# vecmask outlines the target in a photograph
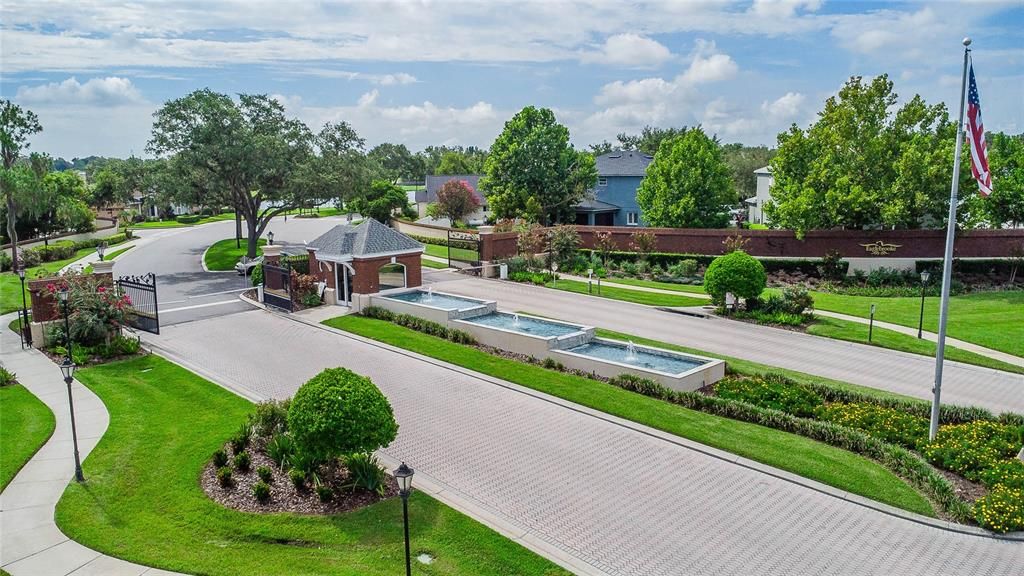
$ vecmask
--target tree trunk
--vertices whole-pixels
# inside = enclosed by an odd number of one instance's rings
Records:
[[[18,242],[16,227],[15,205],[13,200],[13,196],[8,195],[6,203],[7,205],[7,229],[11,244],[12,262],[12,271],[16,272],[19,268],[19,263],[17,250]]]
[[[247,218],[246,221],[248,233],[247,244],[247,256],[250,258],[255,258],[257,254],[257,249],[259,236],[258,223],[255,218]]]

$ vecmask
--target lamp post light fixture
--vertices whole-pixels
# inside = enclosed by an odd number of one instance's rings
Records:
[[[405,549],[405,555],[406,575],[411,576],[411,565],[408,512],[408,498],[411,493],[414,471],[403,462],[394,472],[394,476],[399,486],[399,494],[402,499],[403,505],[403,516]]]
[[[106,245],[102,243],[97,246],[96,251],[97,254],[100,262],[104,261],[104,255],[106,247]]]
[[[930,277],[930,274],[926,269],[920,273],[921,285],[921,294],[920,313],[919,320],[918,339],[922,339],[923,319],[925,296],[925,290]]]
[[[76,366],[68,356],[60,366],[67,387],[71,420],[75,466],[75,477],[77,482],[84,482],[84,475],[81,466],[77,438],[75,415],[73,404],[72,389],[73,376]]]
[[[23,306],[19,322],[19,326],[22,338],[22,346],[24,347],[26,344],[31,347],[32,345],[32,340],[31,331],[25,333],[25,326],[29,325],[27,306],[27,301],[25,291],[25,279],[26,271],[23,263],[17,272],[20,279],[21,287],[21,291],[23,298]]]
[[[273,245],[274,235],[275,234],[271,231],[270,230],[267,234],[268,242],[269,245]]]

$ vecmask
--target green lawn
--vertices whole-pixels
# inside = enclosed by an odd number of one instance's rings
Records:
[[[55,418],[49,408],[20,384],[0,387],[0,430],[4,430],[0,437],[0,490],[4,489],[24,465],[50,437],[55,427]]]
[[[679,295],[679,296],[666,294],[646,292],[623,288],[615,288],[602,285],[599,294],[596,281],[592,288],[592,295],[617,300],[653,306],[678,307],[708,305],[708,300]],[[561,279],[556,282],[547,284],[547,287],[575,293],[588,294],[588,282]]]
[[[235,431],[253,406],[247,401],[166,360],[152,356],[82,369],[75,375],[103,400],[111,415],[110,428],[83,465],[87,483],[69,485],[57,507],[56,522],[68,537],[105,554],[169,570],[208,575],[283,574],[389,575],[402,573],[404,556],[401,503],[397,497],[353,512],[327,517],[283,513],[260,515],[229,510],[207,498],[199,486],[198,477],[211,454]],[[413,555],[426,551],[437,558],[432,566],[413,565],[416,574],[528,574],[543,575],[566,574],[561,569],[467,517],[418,492],[410,498],[410,521]]]
[[[606,282],[634,286],[655,288],[677,292],[705,294],[703,287],[698,285],[688,285],[631,278],[608,278],[601,281]]]
[[[451,248],[451,258],[463,261],[475,261],[479,260],[479,252],[461,248]],[[437,257],[447,259],[449,256],[449,247],[432,244],[424,244],[426,254]]]
[[[952,337],[997,350],[1024,357],[1024,290],[983,292],[951,297],[949,310],[948,334]],[[873,302],[876,306],[875,320],[889,322],[915,328],[919,325],[920,299],[911,297],[899,298],[879,298],[812,292],[816,309],[833,311],[866,318],[870,316],[870,307]],[[937,332],[939,297],[927,297],[925,301],[924,330]]]
[[[0,274],[0,315],[22,308],[21,282],[18,276],[11,271]],[[85,248],[76,252],[74,256],[67,259],[44,263],[38,266],[26,269],[26,287],[29,281],[40,276],[47,276],[56,274],[63,267],[85,256],[95,252],[95,248]],[[25,294],[29,307],[31,306],[31,299],[26,288]]]
[[[109,261],[113,260],[118,256],[134,247],[134,245],[123,248],[108,254],[104,254],[103,261]]]
[[[207,269],[211,271],[227,271],[234,270],[235,265],[247,251],[247,238],[242,238],[240,242],[236,242],[236,238],[230,238],[215,242],[204,254],[204,263]],[[259,238],[258,242],[257,255],[261,255],[263,250],[259,247],[265,246],[267,242],[265,238]],[[240,245],[240,248],[236,247],[236,243]]]
[[[816,321],[807,328],[808,333],[820,336],[868,344],[868,325],[845,320],[818,316]],[[934,357],[936,352],[936,343],[927,340],[877,327],[873,328],[871,344],[880,347]],[[947,345],[945,355],[946,359],[1020,374],[1024,374],[1024,367],[1011,364]]]
[[[599,382],[492,355],[472,347],[453,343],[383,321],[352,315],[328,319],[324,324],[380,341],[499,378],[711,446],[904,509],[932,516],[934,512],[929,502],[910,486],[878,464],[855,454],[795,435],[752,424],[698,412]]]
[[[423,266],[435,269],[441,269],[448,268],[447,263],[439,262],[425,258],[421,258],[421,262]]]
[[[132,223],[128,228],[137,229],[166,228],[191,227],[217,221],[232,220],[235,218],[234,212],[226,212],[219,215],[204,217],[195,223],[191,224],[184,224],[174,219],[149,222]]]

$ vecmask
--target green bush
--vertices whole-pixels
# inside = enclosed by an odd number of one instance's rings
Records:
[[[316,494],[321,502],[329,502],[333,497],[333,490],[329,486],[323,485],[318,485],[315,489]]]
[[[303,471],[296,468],[292,468],[288,473],[289,479],[293,485],[297,489],[301,489],[304,487],[306,480],[306,473]]]
[[[255,287],[263,284],[264,280],[263,269],[262,264],[258,264],[254,266],[250,274],[251,285]]]
[[[821,398],[807,387],[781,378],[769,376],[765,377],[728,377],[716,383],[714,389],[718,397],[746,402],[757,406],[778,410],[802,417],[811,416],[822,403]]]
[[[289,408],[288,427],[300,452],[324,460],[348,454],[373,451],[389,444],[396,436],[398,427],[390,404],[386,398],[369,379],[344,368],[334,368],[325,370],[302,385],[296,393]]]
[[[836,281],[842,280],[846,275],[849,267],[849,263],[843,261],[841,253],[837,250],[829,250],[823,258],[818,266],[818,271],[821,277],[827,280]]]
[[[546,357],[541,363],[542,367],[551,370],[564,371],[565,367],[562,363],[550,357]]]
[[[667,271],[668,275],[678,278],[688,278],[696,276],[699,268],[699,263],[693,259],[683,259],[667,267]]]
[[[0,250],[0,272],[11,270],[13,263],[12,259],[10,255],[7,251]]]
[[[742,311],[734,313],[734,317],[738,319],[749,319],[763,325],[788,326],[801,326],[809,320],[807,316],[779,311],[770,312],[760,309],[756,309],[749,311]]]
[[[197,215],[180,215],[176,217],[176,221],[183,224],[194,224],[200,221],[201,216]]]
[[[290,399],[283,400],[269,400],[257,403],[254,410],[249,416],[247,422],[253,433],[261,437],[269,437],[287,431],[287,417]]]
[[[0,386],[7,386],[16,383],[16,374],[10,371],[4,367],[0,365]]]
[[[267,455],[279,468],[284,469],[291,466],[295,455],[295,448],[294,443],[289,435],[283,432],[279,432],[267,443],[265,448]]]
[[[381,496],[385,494],[387,487],[387,474],[374,455],[366,453],[347,455],[344,459],[344,464],[349,474],[346,481],[346,489],[362,489],[373,492]]]
[[[724,302],[726,293],[731,293],[738,297],[748,299],[756,299],[766,288],[767,276],[763,265],[756,259],[742,251],[738,250],[716,258],[708,267],[704,276],[704,283],[705,291],[713,297],[720,306]]]
[[[213,454],[212,461],[215,468],[220,468],[225,466],[228,462],[228,456],[226,452],[222,449],[217,449]]]
[[[271,495],[271,490],[269,485],[261,480],[253,484],[252,490],[257,501],[263,503],[269,500]]]
[[[514,282],[529,283],[542,286],[549,282],[553,279],[553,275],[547,272],[536,272],[519,271],[515,272],[509,272],[508,279]]]
[[[998,486],[985,496],[975,501],[975,518],[981,526],[994,532],[1003,533],[1020,531],[1024,530],[1024,490],[1005,486]]]
[[[271,468],[266,466],[261,466],[256,469],[257,475],[261,481],[269,484],[273,482],[273,474]]]
[[[232,469],[227,466],[223,466],[217,469],[216,476],[218,483],[223,487],[227,487],[231,486],[233,482],[232,475]]]
[[[251,465],[251,458],[248,452],[243,451],[236,454],[233,460],[234,467],[241,472],[248,472]]]
[[[928,435],[929,420],[899,410],[870,403],[832,403],[817,408],[813,414],[819,420],[831,422],[848,427],[862,430],[877,438],[912,449],[916,448],[922,440],[926,440]]]
[[[1021,447],[1020,436],[1021,432],[1018,427],[991,421],[978,420],[974,422],[940,427],[934,442],[928,444],[922,447],[921,451],[928,460],[937,466],[953,472],[972,480],[980,480],[982,471],[995,466],[999,461],[1016,456]]]
[[[458,344],[475,345],[477,340],[469,333],[455,329],[450,329],[438,323],[408,314],[396,314],[384,308],[371,306],[363,309],[360,313],[364,316],[389,322],[434,336],[446,339]]]
[[[1024,490],[1024,462],[1016,458],[1002,460],[983,470],[979,474],[980,479],[987,487],[1004,486]]]
[[[232,448],[232,452],[237,455],[246,449],[251,439],[252,429],[247,423],[243,423],[235,434],[230,438],[229,442]]]

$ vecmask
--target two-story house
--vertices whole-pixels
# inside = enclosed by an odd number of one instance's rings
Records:
[[[591,192],[593,196],[576,206],[576,224],[581,225],[614,226],[645,226],[636,198],[636,194],[648,166],[652,160],[652,156],[636,151],[624,151],[620,150],[597,156],[595,160],[598,176],[598,183]]]

